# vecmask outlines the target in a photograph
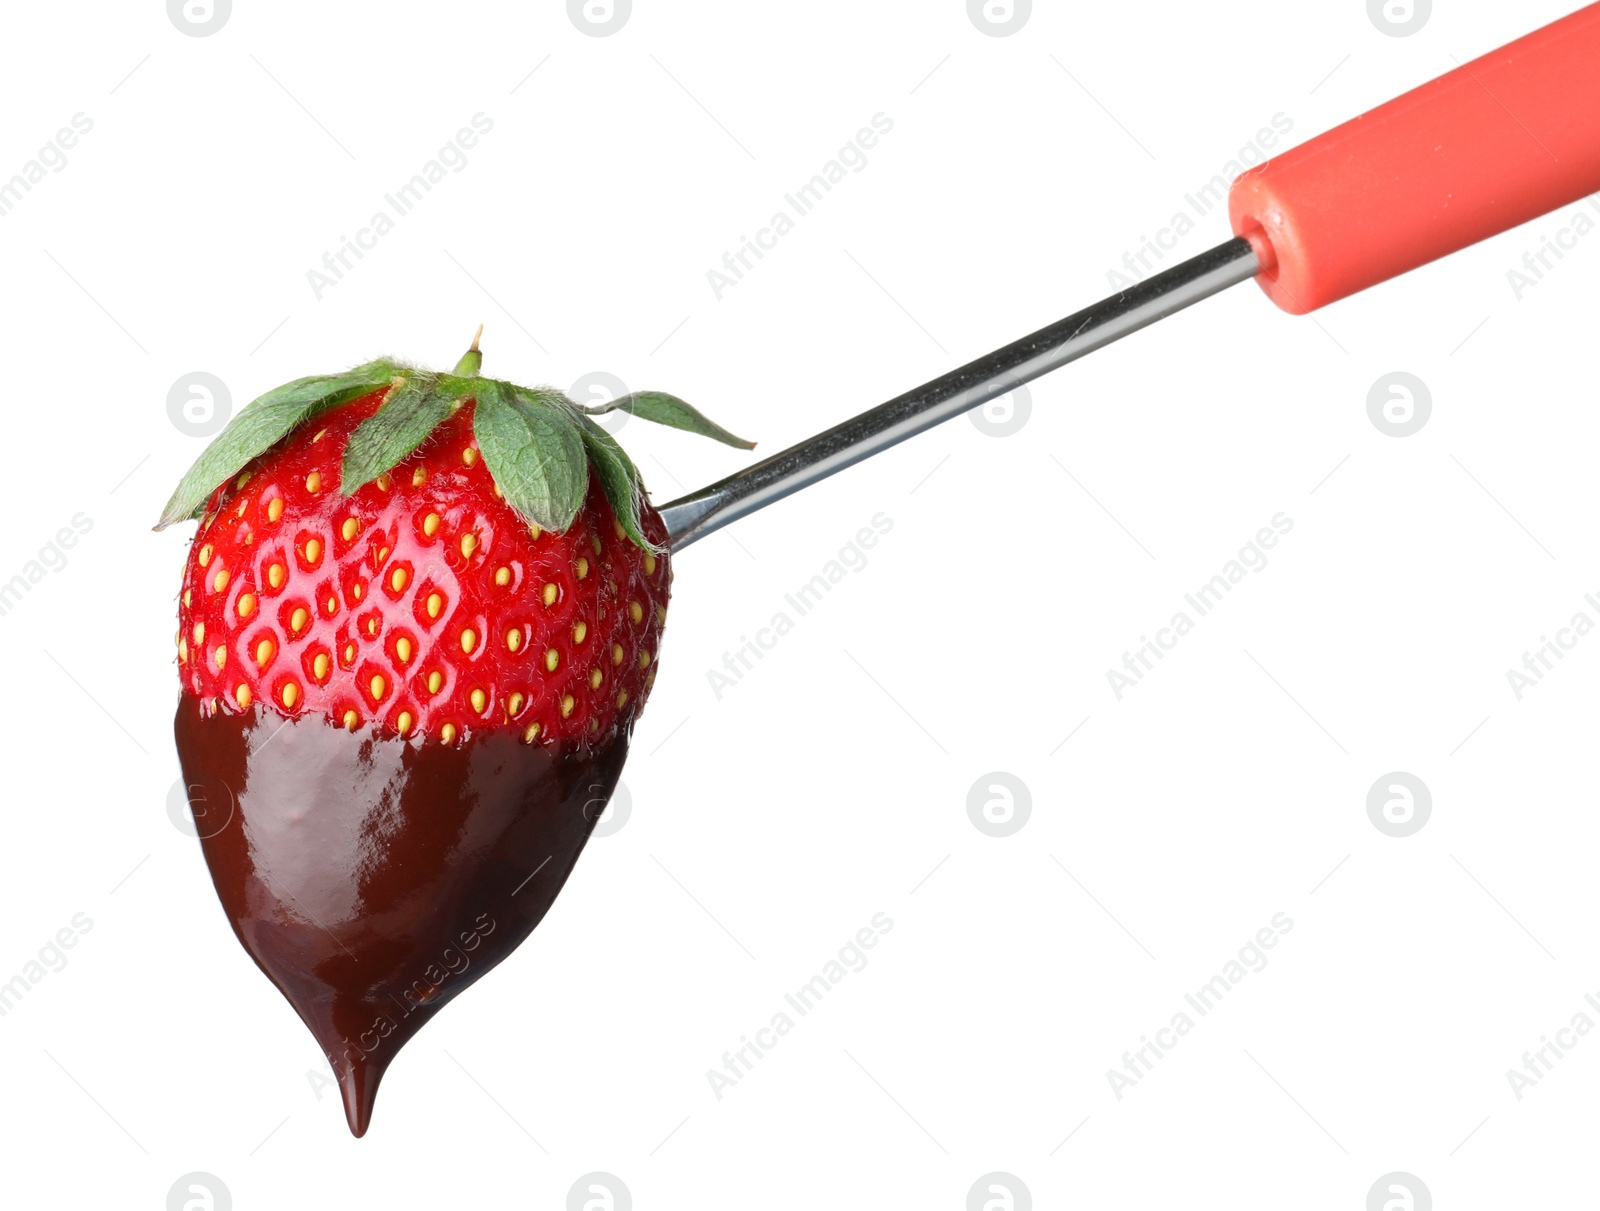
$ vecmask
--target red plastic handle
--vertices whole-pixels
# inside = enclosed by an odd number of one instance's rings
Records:
[[[1310,311],[1600,191],[1600,3],[1596,3],[1448,73],[1267,162],[1235,180],[1228,198],[1233,231],[1253,241],[1264,268],[1257,280],[1276,304],[1295,315]]]

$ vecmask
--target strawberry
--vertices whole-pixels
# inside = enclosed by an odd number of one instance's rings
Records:
[[[317,715],[352,732],[371,722],[387,732],[457,744],[479,727],[515,725],[526,741],[602,742],[642,710],[667,609],[669,555],[634,544],[595,481],[571,522],[559,533],[524,521],[498,492],[473,431],[473,400],[438,425],[428,444],[349,496],[339,490],[341,462],[353,433],[378,410],[387,391],[359,398],[286,439],[267,460],[219,488],[190,552],[181,596],[179,659],[183,689],[204,701],[204,712],[245,710],[257,702],[286,717]],[[640,525],[658,543],[664,532],[657,514],[645,504]]]
[[[385,361],[284,385],[243,409],[185,476],[157,527],[199,516],[179,598],[177,747],[191,798],[225,810],[226,824],[201,840],[215,887],[240,941],[313,1031],[339,1079],[352,1132],[363,1135],[386,1064],[430,1015],[509,954],[548,911],[616,784],[632,727],[654,682],[671,575],[665,528],[624,451],[585,411],[557,392],[481,378],[477,341],[448,376]],[[749,448],[671,395],[638,392],[610,406]]]

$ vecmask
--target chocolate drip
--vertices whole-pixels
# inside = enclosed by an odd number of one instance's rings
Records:
[[[338,1079],[351,1132],[365,1134],[382,1074],[399,1050],[434,1013],[510,954],[538,924],[558,894],[616,785],[628,748],[627,730],[593,752],[523,744],[516,730],[483,730],[455,745],[340,730],[319,717],[290,720],[260,709],[203,716],[198,698],[184,694],[175,719],[177,747],[215,888],[241,944],[289,1001],[324,1050]]]

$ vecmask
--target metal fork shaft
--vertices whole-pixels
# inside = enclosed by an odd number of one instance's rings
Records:
[[[1260,266],[1248,241],[1238,237],[797,444],[738,473],[661,507],[670,546],[676,551],[755,510],[764,507],[925,430],[1002,395],[1027,382],[1220,291],[1255,276]]]

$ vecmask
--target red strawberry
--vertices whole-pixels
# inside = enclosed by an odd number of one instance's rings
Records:
[[[548,910],[610,795],[654,675],[671,580],[664,528],[620,446],[560,394],[479,378],[476,344],[451,375],[426,374],[388,361],[286,385],[245,408],[190,471],[163,515],[162,526],[202,511],[179,599],[177,745],[190,795],[228,823],[201,840],[216,888],[241,942],[317,1037],[339,1077],[352,1132],[364,1134],[380,1077],[395,1053],[432,1013],[511,952]],[[672,397],[648,392],[617,402],[635,414],[747,446]]]
[[[262,464],[227,483],[215,497],[190,553],[181,599],[179,659],[183,689],[202,700],[202,714],[241,710],[258,701],[286,718],[313,715],[352,731],[372,722],[388,733],[457,742],[481,727],[515,725],[525,737],[601,744],[643,706],[666,611],[669,556],[642,549],[628,538],[597,483],[591,482],[583,506],[563,533],[529,527],[498,494],[472,430],[473,400],[439,425],[426,447],[348,497],[340,491],[340,463],[353,430],[379,409],[383,391],[362,397],[293,434]],[[645,504],[643,528],[658,544],[665,535],[657,514]]]

